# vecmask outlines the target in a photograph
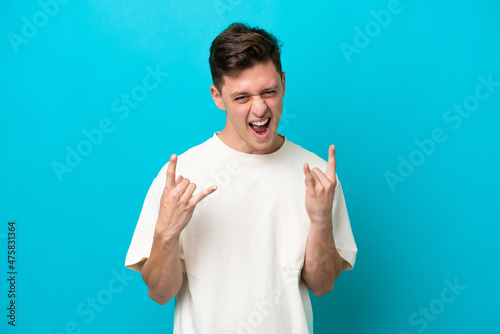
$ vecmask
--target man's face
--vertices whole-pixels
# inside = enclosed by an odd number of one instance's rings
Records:
[[[265,154],[274,152],[280,147],[283,141],[277,134],[278,125],[283,109],[283,99],[285,92],[285,72],[280,76],[271,60],[269,60],[244,70],[234,77],[225,76],[221,94],[217,90],[215,86],[211,86],[211,91],[214,101],[220,110],[226,110],[226,125],[218,137],[228,146],[240,152],[251,154]]]

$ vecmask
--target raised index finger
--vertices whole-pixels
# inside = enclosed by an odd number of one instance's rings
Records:
[[[335,146],[333,145],[332,144],[329,148],[329,155],[326,173],[325,174],[330,180],[334,181],[336,178],[336,169],[335,150]]]
[[[170,188],[175,187],[176,182],[175,181],[176,166],[177,160],[177,156],[174,154],[172,154],[169,163],[167,170],[166,178],[166,182],[165,186]]]

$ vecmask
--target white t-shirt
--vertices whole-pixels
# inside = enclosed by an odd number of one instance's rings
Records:
[[[270,154],[262,155],[247,154],[229,148],[215,134],[209,140],[190,149],[178,157],[176,178],[179,174],[197,184],[197,192],[214,184],[218,184],[218,189],[198,204],[190,222],[180,235],[181,261],[185,274],[183,284],[175,300],[174,323],[174,334],[202,334],[313,333],[313,317],[308,289],[301,276],[310,223],[305,207],[305,189],[303,166],[304,162],[325,172],[327,163],[316,155],[294,144],[286,139],[280,149]],[[159,208],[159,204],[166,178],[167,163],[154,180],[147,194],[126,258],[125,267],[137,270],[137,263],[149,257]],[[337,249],[343,260],[343,270],[352,269],[357,252],[340,183],[337,176],[337,186],[334,197],[333,216],[333,233]]]

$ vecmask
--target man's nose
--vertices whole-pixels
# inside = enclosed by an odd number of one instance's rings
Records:
[[[259,96],[260,97],[256,97],[252,102],[251,110],[255,115],[257,117],[262,117],[265,113],[267,109],[267,106],[263,98]]]

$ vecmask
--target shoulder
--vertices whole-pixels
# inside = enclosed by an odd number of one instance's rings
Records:
[[[211,152],[210,145],[211,147],[213,138],[211,138],[202,143],[192,147],[181,154],[178,154],[177,164],[176,169],[176,176],[190,170],[197,169],[202,163],[210,158]],[[154,181],[161,183],[159,184],[164,184],[165,180],[166,173],[168,168],[169,162],[167,161],[161,168]],[[166,155],[166,159],[170,159],[171,154]]]
[[[289,151],[293,158],[294,159],[298,159],[303,163],[307,162],[312,168],[317,167],[323,170],[327,167],[327,162],[316,154],[288,140],[288,143],[291,147]]]
[[[296,144],[289,141],[289,145],[291,145],[290,153],[288,153],[292,156],[293,162],[300,162],[301,164],[308,163],[311,169],[315,168],[315,167],[319,168],[323,172],[325,172],[327,168],[328,162],[314,153]],[[337,185],[337,189],[340,185],[340,181],[336,172]],[[328,152],[328,146],[325,147],[325,152]]]
[[[208,139],[202,143],[195,146],[189,149],[183,153],[179,155],[179,161],[189,161],[198,162],[198,160],[202,159],[205,157],[210,155],[211,147],[213,143],[213,137]]]

